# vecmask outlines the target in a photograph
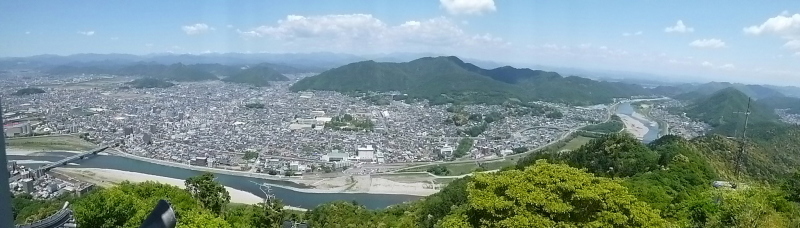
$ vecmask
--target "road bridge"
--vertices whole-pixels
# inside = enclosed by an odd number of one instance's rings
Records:
[[[95,155],[100,152],[105,150],[111,146],[104,145],[91,150],[70,156],[61,160],[44,165],[38,168],[38,170],[40,170],[44,172],[46,172],[54,168],[62,165],[66,165],[68,163],[76,160],[83,159],[91,155]]]

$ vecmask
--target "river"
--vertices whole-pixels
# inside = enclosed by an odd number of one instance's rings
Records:
[[[648,129],[648,131],[641,140],[645,143],[649,143],[659,138],[659,132],[660,130],[657,122],[646,118],[640,115],[632,116],[635,111],[630,102],[623,102],[618,105],[616,109],[616,113],[623,114],[631,116],[638,121],[643,123]]]
[[[419,200],[420,196],[354,193],[305,193],[279,187],[273,187],[272,192],[276,197],[282,200],[284,204],[296,207],[311,209],[320,204],[337,200],[354,201],[370,209],[379,209],[409,201]],[[98,155],[82,160],[76,161],[77,165],[69,165],[65,168],[75,167],[80,168],[98,168],[111,169],[148,174],[172,178],[183,179],[201,174],[201,172],[197,171],[151,163],[113,155]],[[259,196],[264,196],[257,185],[250,181],[261,183],[265,182],[277,185],[292,185],[285,182],[222,174],[215,174],[217,181],[226,186],[252,193]],[[73,154],[67,153],[39,153],[43,156],[22,156],[8,155],[8,160],[21,160],[26,161],[24,165],[28,167],[37,167],[42,164],[30,163],[26,160],[54,162]]]

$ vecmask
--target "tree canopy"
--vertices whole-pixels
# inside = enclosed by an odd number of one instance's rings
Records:
[[[666,222],[658,216],[658,212],[628,193],[624,186],[610,179],[595,176],[565,165],[550,164],[542,159],[524,170],[514,170],[493,174],[477,174],[467,186],[468,201],[466,205],[446,217],[442,222],[442,227],[632,227],[666,227]]]
[[[224,208],[230,201],[230,196],[224,186],[214,180],[213,174],[209,173],[205,173],[201,175],[189,178],[185,182],[186,190],[190,192],[192,196],[198,199],[203,207],[217,214],[221,214]]]

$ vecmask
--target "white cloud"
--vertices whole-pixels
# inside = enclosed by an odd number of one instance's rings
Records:
[[[117,40],[120,38],[118,37],[112,37],[109,39],[113,40]]]
[[[76,33],[87,36],[91,36],[95,34],[95,32],[93,31],[79,31]]]
[[[713,64],[707,61],[705,61],[700,64],[703,66],[709,67],[713,66]]]
[[[145,46],[148,47],[152,47],[155,46],[151,43],[146,43]]]
[[[492,12],[497,11],[493,0],[440,0],[440,7],[444,8],[447,12],[453,15],[465,14],[466,15],[479,15],[485,12]]]
[[[785,37],[796,37],[800,36],[800,14],[795,14],[790,16],[786,13],[772,18],[767,19],[765,22],[760,25],[756,25],[743,28],[743,31],[748,34],[758,35],[763,34],[770,33],[778,35]]]
[[[182,26],[181,29],[188,35],[196,35],[206,33],[206,32],[215,30],[214,28],[207,25],[203,23],[199,23],[192,25]]]
[[[668,33],[676,32],[679,33],[689,33],[694,31],[694,28],[686,26],[682,20],[678,20],[675,26],[665,28],[664,31]]]
[[[704,39],[700,40],[696,40],[690,43],[689,45],[694,47],[703,48],[721,48],[726,47],[726,46],[725,42],[724,42],[719,39]]]
[[[725,64],[719,67],[721,69],[735,69],[735,65],[733,64],[727,63],[729,64]]]
[[[31,33],[30,31],[26,31],[25,34],[27,35]]]
[[[226,27],[229,28],[233,28],[233,25],[228,24]]]
[[[636,31],[638,32],[630,33],[626,32],[621,35],[628,37],[626,36],[638,36],[643,34],[643,32],[641,31]]]
[[[800,40],[791,40],[784,44],[784,47],[793,50],[800,50]]]
[[[274,25],[266,25],[246,30],[236,30],[244,39],[270,38],[300,45],[302,43],[311,45],[338,48],[367,48],[371,46],[377,48],[393,48],[397,51],[409,46],[423,46],[431,48],[439,48],[460,46],[483,47],[490,48],[509,45],[502,38],[493,36],[489,34],[468,34],[460,28],[456,22],[444,17],[439,17],[426,20],[413,21],[407,21],[398,25],[389,25],[369,14],[347,14],[341,15],[304,16],[289,15],[284,19],[279,21]]]

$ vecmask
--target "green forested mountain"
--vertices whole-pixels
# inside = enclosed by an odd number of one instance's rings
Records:
[[[716,128],[714,132],[726,135],[733,136],[738,128],[742,128],[744,124],[744,112],[746,112],[748,105],[748,96],[737,89],[729,87],[702,99],[698,99],[690,105],[686,107],[684,111],[688,117],[705,122]],[[766,107],[757,101],[753,100],[751,104],[750,111],[749,124],[752,125],[766,124],[770,122],[776,122],[778,118],[774,111]]]
[[[258,87],[264,86],[268,86],[270,81],[285,81],[289,80],[287,77],[268,67],[260,65],[241,70],[233,74],[228,77],[223,79],[223,81],[235,83],[239,83],[252,85]]]
[[[578,77],[563,77],[556,73],[509,67],[504,67],[487,70],[478,67],[451,56],[452,57],[427,57],[404,63],[380,63],[372,61],[357,62],[326,71],[316,76],[303,79],[292,86],[291,90],[330,90],[342,92],[375,91],[399,91],[415,98],[427,99],[434,103],[457,102],[482,103],[494,103],[498,104],[513,98],[524,101],[541,100],[583,105],[587,104],[610,103],[614,97],[629,97],[633,95],[647,95],[648,91],[638,86],[619,83],[601,82]]]
[[[673,97],[676,96],[681,96],[688,97],[685,95],[681,95],[687,93],[691,94],[710,95],[727,88],[734,88],[755,99],[762,99],[772,97],[782,97],[786,95],[781,92],[769,86],[759,85],[750,85],[738,83],[720,82],[708,82],[710,83],[698,84],[684,84],[673,86],[660,86],[652,90],[661,95]]]
[[[768,98],[760,99],[759,102],[765,106],[772,109],[788,109],[787,112],[795,114],[800,114],[800,98],[794,97],[770,97]]]

